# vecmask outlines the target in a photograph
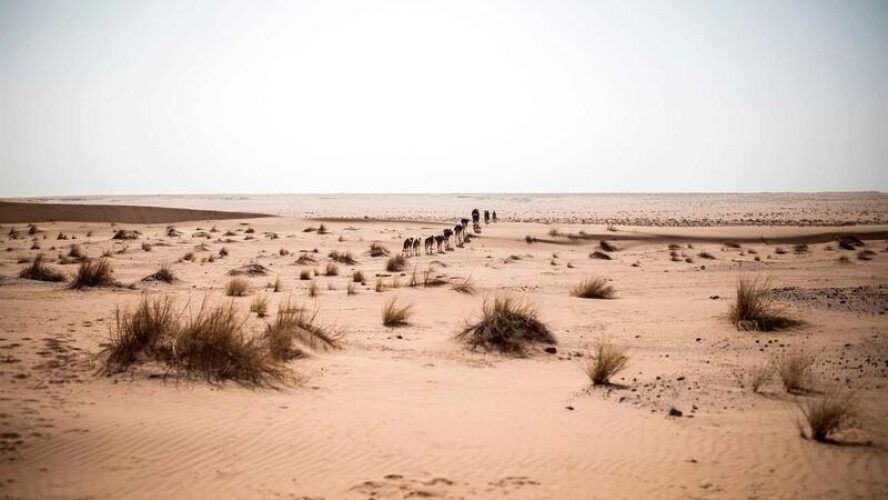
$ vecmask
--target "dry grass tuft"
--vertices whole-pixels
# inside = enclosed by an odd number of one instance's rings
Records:
[[[328,276],[336,276],[339,274],[339,270],[338,265],[334,262],[328,262],[325,267],[325,275]]]
[[[357,261],[350,252],[341,252],[334,250],[329,253],[329,258],[337,262],[348,265],[353,265],[357,264]]]
[[[810,438],[820,442],[831,442],[830,436],[839,431],[852,427],[857,423],[860,411],[859,401],[854,392],[848,391],[842,391],[834,389],[828,392],[821,397],[810,399],[801,404],[801,410],[810,431]]]
[[[596,344],[595,351],[595,358],[587,362],[584,368],[585,371],[594,385],[604,385],[610,383],[610,378],[619,372],[625,369],[629,359],[625,353],[625,349],[614,345],[609,340],[601,340]]]
[[[858,260],[869,261],[873,259],[873,258],[876,254],[874,251],[870,250],[862,250],[858,252],[857,256]]]
[[[152,357],[168,358],[171,354],[169,342],[174,338],[180,328],[177,316],[174,312],[172,299],[166,295],[152,298],[144,297],[135,311],[117,309],[115,326],[111,334],[110,345],[107,349],[108,354],[102,371],[106,374],[116,373],[126,369],[137,361],[140,355]]]
[[[602,278],[590,278],[584,280],[570,290],[570,294],[575,297],[589,299],[610,299],[614,298],[614,291],[612,287],[608,285],[606,280]]]
[[[783,309],[777,305],[772,297],[769,280],[749,279],[742,277],[737,280],[736,301],[730,308],[729,317],[738,329],[756,331],[774,331],[800,326],[803,322],[783,316]]]
[[[746,375],[746,382],[754,393],[758,393],[761,388],[770,381],[774,373],[774,366],[770,363],[761,363],[752,366],[748,371]]]
[[[317,282],[313,281],[312,281],[309,286],[307,290],[310,297],[315,298],[319,293],[319,288]]]
[[[312,270],[310,269],[302,269],[300,272],[300,280],[311,280],[312,278]]]
[[[383,281],[381,278],[377,278],[377,280],[375,284],[375,291],[377,292],[381,292],[385,290],[385,286]]]
[[[354,283],[360,283],[362,284],[366,282],[366,280],[365,276],[362,271],[358,270],[357,270],[353,272],[353,274],[352,279]]]
[[[250,307],[250,312],[256,313],[259,318],[264,318],[267,314],[269,302],[268,296],[264,295],[256,295],[252,301]]]
[[[385,303],[382,314],[382,322],[384,326],[391,327],[397,327],[409,325],[409,319],[412,314],[412,305],[406,305],[402,307],[397,305],[397,298],[392,298]]]
[[[602,240],[599,245],[600,249],[606,252],[615,252],[619,250],[616,246],[604,240]]]
[[[406,258],[402,255],[396,255],[389,258],[387,262],[386,269],[389,272],[398,272],[403,271],[407,263]]]
[[[700,258],[710,260],[714,260],[717,258],[709,252],[707,251],[700,251],[697,256]]]
[[[349,282],[346,289],[347,293],[349,296],[358,294],[357,293],[357,292],[354,282]]]
[[[370,246],[369,253],[371,257],[382,257],[390,255],[390,251],[386,248],[377,242],[373,242]]]
[[[263,340],[247,336],[243,330],[244,321],[236,313],[233,302],[225,306],[208,308],[206,300],[197,315],[189,319],[176,337],[174,344],[174,364],[187,374],[201,377],[211,381],[232,380],[251,385],[264,385],[284,378],[283,369]]]
[[[222,247],[219,251],[219,257],[225,257],[229,255],[229,251],[226,247]]]
[[[80,245],[76,244],[72,244],[69,249],[68,256],[73,259],[83,259],[85,256]]]
[[[466,278],[452,285],[452,290],[469,295],[475,295],[477,292],[473,281],[471,277]]]
[[[810,382],[810,369],[814,363],[814,358],[803,353],[788,353],[775,360],[776,371],[782,382],[786,391],[790,393],[798,393],[805,392]]]
[[[38,254],[30,265],[21,271],[19,277],[26,279],[50,282],[62,282],[66,281],[66,277],[60,272],[46,265],[44,262],[42,254]]]
[[[113,272],[109,261],[105,258],[101,258],[96,260],[90,259],[84,259],[81,263],[75,276],[70,286],[71,289],[79,289],[89,287],[111,286],[117,284],[112,276]]]
[[[484,301],[481,318],[478,322],[469,325],[458,334],[456,338],[474,348],[480,347],[486,350],[495,350],[500,352],[520,355],[524,353],[526,345],[535,343],[556,344],[556,340],[546,325],[538,320],[536,308],[529,302],[508,296],[504,296]]]
[[[159,270],[148,276],[141,281],[161,281],[167,283],[172,283],[177,280],[174,274],[167,264],[162,264]]]
[[[321,349],[325,350],[341,348],[341,342],[342,334],[331,327],[322,325],[317,319],[318,309],[313,310],[294,304],[288,299],[280,308],[274,320],[266,329],[265,336],[268,340],[271,352],[276,359],[287,360],[299,356],[301,351],[293,348],[294,341],[313,350]]]
[[[599,250],[596,250],[589,254],[590,259],[591,258],[605,260],[612,260],[612,259],[608,254],[603,252]]]
[[[276,277],[276,279],[273,285],[273,291],[274,293],[278,293],[282,291],[283,289],[283,283],[280,277]]]
[[[226,286],[226,295],[234,297],[240,297],[245,295],[250,292],[251,287],[250,283],[247,279],[243,278],[232,278]]]

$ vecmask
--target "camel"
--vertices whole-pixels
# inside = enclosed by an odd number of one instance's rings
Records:
[[[493,222],[497,222],[497,217],[495,209],[493,212],[492,210],[492,220]]]
[[[467,230],[469,221],[470,220],[466,218],[462,218],[460,222],[462,226],[463,230],[463,231]]]
[[[477,208],[472,210],[472,220],[474,224],[478,224],[479,222],[480,217],[480,213],[478,209]]]
[[[477,222],[476,221],[473,225],[473,232],[476,234],[480,234],[481,232],[481,227],[479,223]]]
[[[484,213],[484,221],[485,225],[490,223],[490,212],[489,210],[485,210]]]
[[[463,234],[463,229],[462,225],[457,224],[453,229],[457,246],[462,246],[463,240],[462,236]]]
[[[438,253],[444,253],[444,237],[441,235],[435,235],[434,237],[435,239]]]
[[[425,239],[424,243],[425,247],[425,252],[428,256],[429,255],[434,253],[433,249],[435,242],[435,238],[434,236],[430,236],[426,238]]]
[[[450,239],[453,235],[453,231],[452,230],[448,228],[449,229],[444,229],[443,233],[445,244],[445,249],[447,250],[451,249],[450,246]]]
[[[419,256],[421,251],[422,239],[418,237],[414,239],[413,244],[413,255],[415,256]]]
[[[404,242],[403,247],[402,254],[406,257],[410,257],[413,249],[413,238],[407,238]]]

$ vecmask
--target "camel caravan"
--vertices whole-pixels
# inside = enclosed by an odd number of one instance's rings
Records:
[[[471,236],[468,232],[468,225],[471,219],[463,218],[452,229],[448,228],[444,229],[441,234],[432,235],[424,238],[420,237],[414,238],[410,237],[405,239],[402,252],[405,257],[420,256],[423,250],[427,256],[454,250],[454,246],[462,248],[464,244],[471,242]],[[471,214],[472,230],[474,234],[481,234],[481,213],[478,209],[474,209]],[[497,221],[496,211],[484,210],[484,225]]]

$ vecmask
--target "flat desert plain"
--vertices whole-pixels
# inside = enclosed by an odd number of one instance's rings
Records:
[[[337,197],[336,206],[312,215],[309,204],[262,209],[254,203],[197,203],[186,197],[153,205],[269,213],[280,216],[230,219],[201,212],[151,213],[150,209],[119,209],[142,223],[115,221],[115,210],[101,210],[83,218],[76,208],[0,223],[0,498],[297,498],[302,499],[467,498],[560,499],[633,498],[888,498],[888,228],[884,194],[794,196],[673,198],[634,212],[629,194],[620,199],[620,212],[602,216],[573,198],[560,207],[557,197],[520,203],[521,196],[451,198],[446,205],[439,197]],[[331,345],[301,332],[268,377],[221,380],[196,366],[166,360],[184,356],[182,344],[159,356],[143,352],[109,369],[109,356],[133,312],[142,304],[170,304],[172,318],[186,329],[207,314],[224,321],[229,312],[246,344],[263,350],[281,311],[308,311],[313,325],[334,340]],[[506,296],[532,307],[556,343],[527,343],[520,354],[471,347],[457,336],[481,320],[484,304]],[[439,235],[475,208],[497,210],[498,221],[484,224],[468,243],[408,257],[401,271],[387,269],[406,238]],[[756,280],[773,313],[791,320],[770,331],[731,317],[739,282]],[[818,442],[803,411],[840,393],[854,418]],[[626,355],[625,368],[595,386],[586,370],[602,359],[602,345]],[[110,264],[115,284],[71,289],[84,262]],[[39,256],[67,281],[49,282],[19,277]],[[581,298],[571,293],[584,279],[612,288],[609,299]],[[384,326],[383,309],[394,299],[396,307],[411,306],[402,325]],[[226,294],[235,278],[249,286],[239,297]],[[163,267],[175,280],[145,280]],[[218,352],[213,362],[227,363],[229,352]]]

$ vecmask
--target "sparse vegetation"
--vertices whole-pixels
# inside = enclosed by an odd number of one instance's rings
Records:
[[[81,262],[77,272],[70,286],[71,289],[78,289],[90,287],[96,287],[116,285],[110,263],[105,257],[98,259],[85,259]]]
[[[250,312],[256,313],[259,318],[263,318],[267,315],[269,300],[268,296],[264,295],[256,295],[253,299],[250,306]]]
[[[756,331],[770,331],[786,329],[801,325],[800,321],[789,318],[783,314],[783,309],[776,304],[771,293],[769,280],[749,279],[742,277],[738,280],[736,291],[736,301],[729,309],[729,317],[738,329]]]
[[[406,259],[403,255],[396,255],[389,258],[387,262],[386,269],[389,272],[398,272],[403,271],[407,264]]]
[[[866,249],[867,250],[862,250],[858,252],[857,256],[858,260],[869,261],[873,259],[873,258],[876,254],[874,251]]]
[[[412,314],[412,305],[398,306],[397,303],[397,298],[391,298],[386,303],[383,309],[382,316],[382,322],[384,326],[391,327],[397,327],[409,325],[409,319]]]
[[[453,284],[452,287],[455,291],[469,295],[476,295],[476,289],[473,281],[471,277],[468,277],[464,279]]]
[[[250,283],[246,278],[235,277],[230,280],[226,286],[226,295],[234,297],[240,297],[246,295],[251,289]]]
[[[312,281],[309,286],[308,289],[308,293],[310,297],[315,298],[319,293],[319,288],[316,282]]]
[[[786,391],[790,393],[800,393],[806,390],[810,380],[810,376],[809,372],[814,363],[814,359],[812,357],[800,352],[788,353],[776,359],[775,363],[777,373],[781,380]]]
[[[584,280],[570,290],[570,294],[575,297],[589,299],[612,299],[614,295],[614,291],[612,287],[607,284],[607,280],[600,278],[589,278]]]
[[[347,295],[353,295],[357,294],[357,291],[354,282],[349,282],[347,286]]]
[[[373,242],[370,246],[369,253],[371,257],[382,257],[390,255],[390,251],[386,248],[377,242]]]
[[[703,259],[712,260],[716,259],[716,257],[709,252],[707,251],[702,251],[697,254],[698,257]]]
[[[361,284],[365,283],[366,279],[363,272],[359,270],[357,270],[353,272],[352,279],[354,283],[361,283]]]
[[[311,280],[312,278],[312,270],[310,269],[302,269],[300,272],[300,280]]]
[[[152,251],[152,245],[147,242],[143,242],[141,245],[141,249],[146,252],[148,252]]]
[[[351,252],[341,252],[334,250],[329,253],[329,258],[337,262],[348,265],[353,265],[357,264],[357,262],[352,255]]]
[[[746,382],[750,388],[754,393],[758,393],[762,386],[768,383],[773,376],[774,368],[771,363],[762,363],[751,366],[746,375]]]
[[[219,251],[219,257],[225,257],[229,255],[229,252],[227,248],[226,247],[222,247]]]
[[[339,273],[339,269],[336,263],[334,262],[329,262],[326,264],[325,271],[325,275],[328,276],[337,276]]]
[[[173,283],[176,279],[174,274],[167,264],[162,264],[159,270],[144,278],[143,277],[143,281],[161,281],[167,283]]]
[[[265,336],[268,341],[271,352],[276,359],[285,360],[293,359],[301,354],[301,350],[293,348],[294,341],[312,349],[337,349],[341,348],[340,340],[342,335],[330,327],[322,325],[317,319],[318,310],[310,310],[306,308],[292,303],[288,300],[280,308],[274,320],[266,329]]]
[[[107,356],[103,371],[107,374],[115,373],[126,369],[138,360],[140,355],[165,358],[171,356],[169,342],[177,333],[179,329],[178,319],[173,309],[173,300],[169,297],[164,295],[151,298],[144,297],[135,311],[117,309],[115,316],[116,322],[111,334],[110,345],[107,349]]]
[[[856,424],[859,416],[859,401],[854,393],[850,391],[843,391],[836,389],[832,389],[820,397],[809,399],[801,404],[801,410],[810,431],[809,437],[820,442],[827,442],[834,433],[851,427]]]
[[[621,371],[625,369],[629,359],[625,352],[625,348],[617,347],[608,340],[601,339],[596,345],[595,350],[595,357],[587,362],[584,368],[587,374],[594,385],[602,385],[610,383],[610,378]]]
[[[60,272],[50,267],[44,263],[43,254],[38,254],[30,265],[22,270],[19,275],[20,278],[50,282],[62,282],[66,281],[66,277]]]
[[[536,343],[557,344],[556,340],[546,325],[538,320],[536,309],[529,301],[508,296],[502,296],[484,301],[481,318],[475,324],[470,324],[457,335],[458,340],[466,343],[473,348],[481,347],[486,350],[494,350],[499,352],[520,355],[524,353],[527,345]]]
[[[272,288],[274,293],[278,293],[282,291],[283,289],[283,283],[280,277],[276,277],[275,281]]]

